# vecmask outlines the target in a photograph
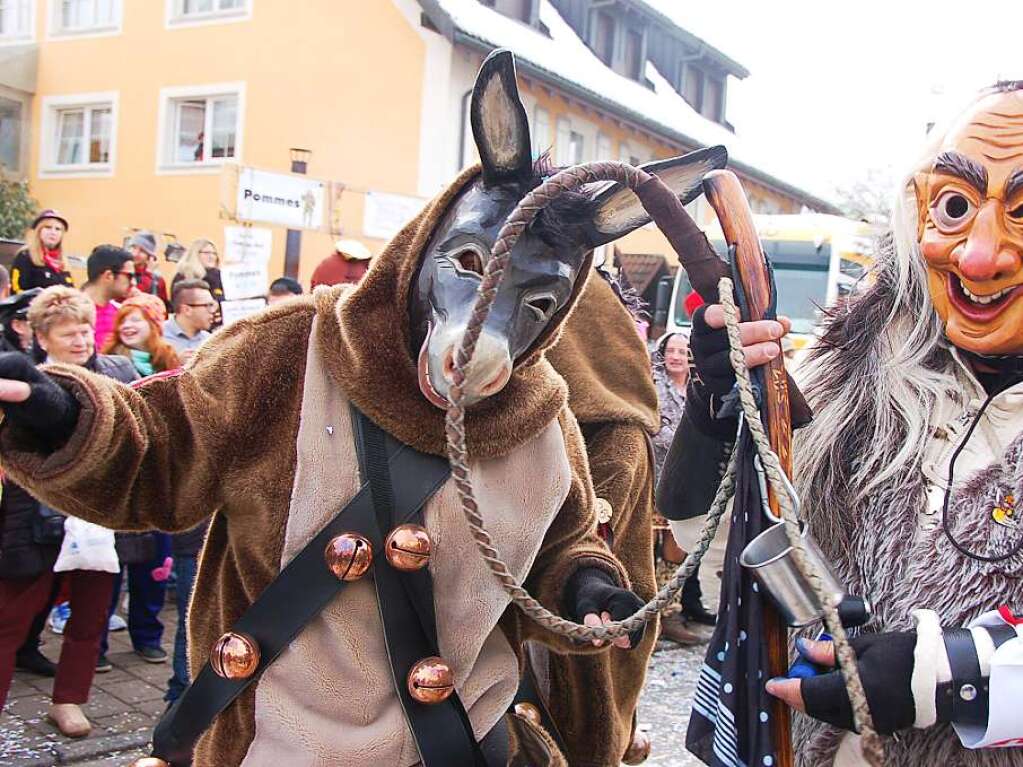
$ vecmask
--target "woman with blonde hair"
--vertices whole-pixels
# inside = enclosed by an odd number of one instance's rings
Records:
[[[174,285],[183,280],[203,280],[208,284],[215,299],[219,302],[223,301],[224,295],[219,266],[220,262],[218,251],[213,242],[204,238],[200,238],[193,241],[182,259],[178,262],[177,269],[172,281],[171,288],[172,294]]]
[[[32,222],[32,234],[27,238],[29,243],[16,254],[11,267],[11,292],[15,294],[36,288],[44,288],[54,285],[73,285],[72,277],[67,270],[62,250],[63,237],[69,228],[67,219],[55,210],[45,209]]]

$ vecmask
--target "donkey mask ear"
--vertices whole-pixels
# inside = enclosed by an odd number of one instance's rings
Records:
[[[589,237],[589,244],[595,247],[623,236],[650,221],[650,217],[646,212],[639,199],[630,189],[619,184],[614,184],[597,194],[593,201],[595,207]],[[727,150],[722,146],[715,146],[692,152],[682,156],[645,164],[640,167],[647,172],[657,176],[686,204],[697,198],[702,192],[703,177],[711,170],[723,168],[727,162]]]
[[[504,181],[526,179],[531,173],[532,162],[528,120],[520,100],[516,82],[514,56],[509,50],[496,50],[483,62],[472,93],[470,119],[474,137],[482,162],[484,184],[489,186]]]

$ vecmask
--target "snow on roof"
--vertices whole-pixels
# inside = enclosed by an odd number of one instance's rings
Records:
[[[614,72],[591,51],[548,0],[540,0],[540,20],[549,29],[549,37],[534,28],[507,17],[475,0],[436,0],[437,4],[449,15],[456,28],[465,35],[491,46],[510,49],[518,58],[551,75],[587,92],[596,101],[608,102],[620,111],[633,114],[636,121],[661,127],[670,135],[679,136],[704,146],[721,144],[727,147],[730,158],[754,172],[770,175],[774,184],[788,187],[788,192],[810,198],[811,194],[784,181],[785,172],[770,169],[770,160],[754,156],[738,137],[723,126],[702,116],[688,104],[651,62],[647,61],[645,74],[653,89]]]

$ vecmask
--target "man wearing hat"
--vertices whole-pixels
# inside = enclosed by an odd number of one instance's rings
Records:
[[[28,243],[16,254],[11,267],[11,285],[13,294],[36,288],[44,288],[54,285],[64,285],[73,286],[72,278],[66,266],[62,250],[63,237],[69,228],[67,219],[54,209],[46,209],[39,213],[33,221],[31,234],[27,237]]]
[[[313,272],[311,283],[313,290],[319,285],[334,285],[344,283],[357,284],[369,268],[369,262],[372,256],[368,248],[358,241],[351,239],[340,239],[335,244],[335,252],[323,259]]]
[[[131,252],[135,266],[136,284],[139,292],[158,296],[164,302],[165,306],[169,306],[169,296],[165,280],[159,273],[150,270],[150,261],[156,259],[157,249],[156,238],[152,232],[141,230],[132,235],[126,248]]]

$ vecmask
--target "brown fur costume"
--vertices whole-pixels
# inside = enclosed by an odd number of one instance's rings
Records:
[[[583,431],[595,494],[611,503],[612,550],[626,568],[636,593],[646,600],[656,591],[653,551],[653,465],[649,438],[660,426],[657,395],[651,373],[649,357],[632,318],[604,278],[592,276],[558,343],[546,356],[569,385],[569,404]],[[635,711],[645,677],[646,666],[657,638],[657,623],[651,623],[640,646],[627,652],[616,648],[601,656],[548,655],[549,697],[550,711],[565,741],[569,763],[575,767],[617,767],[632,738]],[[591,692],[583,699],[575,693],[582,688]]]
[[[421,395],[408,346],[406,299],[416,265],[432,230],[456,196],[479,172],[465,173],[401,231],[378,258],[359,287],[325,289],[231,325],[204,344],[180,376],[153,380],[134,390],[74,367],[52,366],[47,370],[82,403],[78,426],[66,446],[48,456],[35,451],[32,437],[6,422],[0,429],[0,455],[9,475],[46,502],[73,515],[119,529],[184,531],[214,513],[198,573],[189,618],[190,668],[194,675],[206,663],[210,647],[279,573],[296,541],[291,536],[297,499],[304,462],[320,448],[300,441],[309,395],[310,359],[327,372],[318,383],[338,402],[351,401],[399,439],[428,452],[443,453],[443,412],[428,405]],[[531,593],[556,612],[565,582],[579,565],[602,567],[627,586],[627,576],[597,535],[583,438],[566,402],[566,387],[538,348],[514,374],[504,390],[470,410],[466,419],[471,467],[501,467],[555,435],[557,454],[534,456],[546,473],[560,488],[550,522],[520,568]],[[257,707],[283,660],[312,635],[325,638],[332,652],[344,638],[328,631],[360,624],[361,648],[380,655],[382,647],[365,646],[378,615],[346,615],[343,600],[356,598],[361,581],[352,584],[320,615],[316,633],[311,623],[270,669],[215,721],[196,747],[195,765],[267,764],[269,752],[254,755],[250,749],[266,720],[304,725],[305,709],[261,712]],[[499,614],[501,632],[486,628],[488,641],[516,651],[529,639],[550,644],[559,651],[593,652],[547,633],[509,606]],[[358,486],[357,466],[347,465],[337,480],[304,494],[339,510]],[[338,718],[329,717],[331,736],[349,738],[339,715],[359,718],[361,700],[327,698],[339,707]],[[469,612],[461,589],[435,590],[438,614]],[[450,518],[452,490],[446,485],[427,507],[427,526]],[[314,663],[314,681],[330,693],[342,685],[330,663]],[[343,751],[329,755],[320,747],[315,764],[369,763]],[[518,488],[510,485],[495,492],[529,523],[533,509],[515,508]],[[408,756],[407,728],[401,719],[400,732],[386,732],[385,742]],[[475,551],[455,549],[449,560],[480,564]],[[474,601],[504,597],[494,579]],[[465,522],[454,518],[445,529],[454,544]],[[351,435],[339,433],[332,445],[347,451]],[[520,720],[510,732],[518,743],[528,725]],[[573,697],[589,698],[589,690],[574,690]],[[526,474],[519,482],[540,484]],[[456,682],[469,671],[456,668]],[[322,425],[311,430],[325,439]],[[557,755],[548,764],[564,764]]]

